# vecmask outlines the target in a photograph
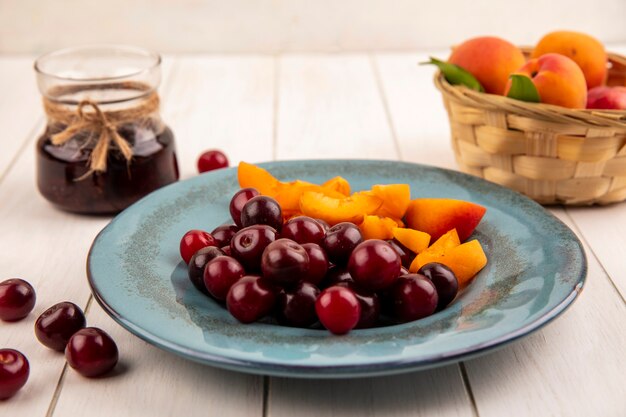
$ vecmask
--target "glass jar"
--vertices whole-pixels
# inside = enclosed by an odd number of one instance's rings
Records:
[[[179,179],[173,132],[162,122],[159,112],[159,99],[157,91],[160,81],[161,58],[158,54],[135,47],[102,45],[78,47],[52,52],[37,59],[35,67],[39,89],[42,95],[47,122],[45,131],[37,143],[37,182],[40,193],[56,207],[71,212],[91,214],[110,214],[117,213],[147,194]]]

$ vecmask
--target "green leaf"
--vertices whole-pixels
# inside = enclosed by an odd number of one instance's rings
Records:
[[[482,92],[485,91],[483,87],[475,77],[470,73],[457,65],[441,61],[431,56],[430,61],[421,63],[419,65],[436,65],[441,71],[448,82],[453,85],[463,85],[471,89]]]
[[[527,102],[533,102],[537,103],[541,102],[540,96],[534,84],[531,79],[527,76],[518,74],[513,74],[510,76],[511,82],[511,86],[507,95],[507,97]]]

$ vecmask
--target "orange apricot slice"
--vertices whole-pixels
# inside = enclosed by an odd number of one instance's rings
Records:
[[[431,235],[432,239],[437,239],[449,230],[455,228],[461,241],[467,240],[481,220],[487,208],[471,202],[461,200],[438,198],[420,198],[411,201],[408,207],[405,217],[406,223],[410,228],[422,231]]]
[[[383,203],[376,214],[380,216],[396,218],[403,218],[410,203],[410,186],[407,184],[390,184],[386,185],[374,185],[371,190],[372,194],[379,197],[383,200]]]
[[[261,195],[275,196],[277,188],[280,183],[277,179],[266,170],[257,166],[241,161],[238,166],[238,179],[240,188],[248,188],[248,187],[257,189]]]
[[[460,245],[460,241],[456,229],[452,229],[443,235],[438,239],[429,247],[418,254],[414,259],[409,268],[410,272],[414,273],[427,263],[432,262],[438,262],[448,250]]]
[[[355,193],[348,197],[338,198],[331,197],[319,192],[309,191],[303,193],[300,202],[300,209],[303,214],[308,216],[326,221],[331,226],[341,222],[351,222],[357,224],[362,223],[364,216],[371,214],[379,208],[382,202],[380,198],[362,193]]]
[[[344,178],[340,176],[336,176],[322,184],[323,188],[335,191],[344,195],[349,197],[351,189],[349,182]]]
[[[363,221],[359,226],[364,240],[375,239],[387,240],[393,238],[393,230],[398,227],[395,220],[391,218],[374,215],[365,215]]]
[[[447,266],[455,273],[460,286],[466,285],[487,263],[487,258],[478,240],[472,240],[458,246],[447,249],[440,254],[434,252],[428,253],[424,252],[413,261],[410,270],[415,272],[424,265],[431,262],[438,262]]]
[[[431,237],[427,233],[412,229],[396,227],[392,231],[393,237],[407,248],[413,252],[418,254],[428,248],[430,241]]]

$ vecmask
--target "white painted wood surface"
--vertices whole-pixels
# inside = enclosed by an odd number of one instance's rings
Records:
[[[41,129],[41,109],[30,67],[31,57],[0,56],[0,124],[10,135],[0,135],[0,249],[0,279],[17,276],[30,280],[38,291],[37,307],[27,319],[16,323],[0,323],[0,346],[18,348],[28,356],[32,369],[30,381],[14,398],[0,403],[0,416],[192,416],[199,415],[242,416],[353,416],[626,416],[626,360],[626,282],[622,273],[625,245],[626,204],[597,208],[558,209],[552,211],[575,230],[585,244],[589,262],[588,280],[580,299],[563,316],[536,333],[494,353],[464,363],[399,376],[358,380],[312,381],[257,377],[200,366],[153,348],[116,325],[90,298],[84,272],[85,255],[94,236],[108,219],[73,216],[54,210],[37,194],[34,184],[34,140]],[[432,84],[432,69],[417,66],[428,54],[396,53],[390,54],[243,56],[182,56],[166,58],[163,116],[176,132],[183,177],[189,177],[195,173],[195,159],[202,149],[225,148],[232,161],[337,157],[399,159],[451,168],[455,166],[449,144],[447,119],[437,91]],[[88,308],[87,321],[110,332],[120,347],[121,361],[116,371],[107,378],[88,380],[65,368],[63,357],[40,346],[31,331],[35,319],[48,305],[68,299]]]

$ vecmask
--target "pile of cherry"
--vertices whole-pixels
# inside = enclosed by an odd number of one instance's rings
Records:
[[[118,360],[118,350],[116,344],[108,334],[99,328],[87,327],[83,311],[72,302],[60,302],[47,309],[36,319],[34,332],[37,338],[43,345],[51,349],[65,353],[65,357],[69,365],[83,376],[96,377],[108,372],[115,367]],[[27,281],[20,279],[8,279],[0,283],[0,320],[7,322],[13,322],[23,319],[33,310],[36,300],[35,290]],[[11,397],[26,384],[30,373],[30,365],[25,355],[15,349],[3,348],[0,352],[0,400]]]
[[[229,208],[235,224],[218,226],[212,233],[193,229],[184,235],[180,243],[180,254],[188,266],[189,278],[196,288],[219,302],[224,302],[229,312],[242,323],[250,323],[272,315],[280,324],[297,327],[314,327],[320,323],[333,334],[344,334],[355,328],[367,328],[392,323],[413,321],[430,315],[448,305],[457,296],[458,282],[453,272],[447,266],[437,263],[425,264],[416,274],[410,274],[407,269],[415,255],[396,240],[385,241],[374,239],[364,241],[359,228],[354,223],[342,222],[331,227],[323,221],[304,216],[293,217],[284,223],[280,205],[273,198],[260,195],[254,188],[243,188],[232,197]]]

